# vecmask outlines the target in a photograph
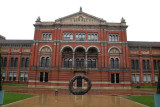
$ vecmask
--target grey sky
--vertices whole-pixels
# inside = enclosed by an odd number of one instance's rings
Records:
[[[160,10],[160,1],[158,0],[0,0],[0,35],[4,36],[8,39],[33,39],[34,35],[34,29],[33,24],[34,24],[37,17],[40,16],[42,21],[54,21],[59,18],[62,17],[72,14],[79,11],[80,5],[83,9],[83,11],[87,13],[97,17],[102,18],[108,22],[120,22],[121,18],[124,17],[126,21],[128,26],[129,26],[127,30],[128,40],[131,41],[160,41],[160,36],[159,32],[160,26],[159,28],[160,22],[160,14],[159,16]]]

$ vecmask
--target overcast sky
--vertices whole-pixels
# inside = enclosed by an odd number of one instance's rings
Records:
[[[108,22],[120,22],[121,18],[124,17],[126,21],[128,26],[127,33],[128,37],[128,41],[160,41],[160,0],[0,0],[0,35],[4,36],[8,39],[30,39],[32,40],[34,36],[34,27],[33,25],[39,15],[41,17],[41,21],[54,21],[59,18],[62,17],[75,13],[79,11],[80,6],[82,7],[83,11],[87,13],[97,17],[102,18]]]

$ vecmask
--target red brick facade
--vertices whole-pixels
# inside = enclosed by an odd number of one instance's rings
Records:
[[[96,17],[80,11],[76,13],[59,19],[54,22],[41,22],[39,17],[34,25],[35,27],[34,41],[17,41],[2,40],[0,41],[3,62],[2,67],[4,82],[18,83],[22,83],[27,84],[31,87],[39,87],[68,88],[68,84],[71,78],[78,73],[82,73],[86,75],[91,79],[92,83],[92,88],[130,88],[131,86],[142,85],[155,85],[158,72],[156,65],[159,61],[160,49],[159,51],[160,43],[146,42],[128,42],[126,32],[127,26],[123,17],[120,23],[110,23]],[[86,86],[86,82],[82,82],[82,86]],[[89,35],[96,35],[94,39]],[[65,38],[65,33],[70,36]]]

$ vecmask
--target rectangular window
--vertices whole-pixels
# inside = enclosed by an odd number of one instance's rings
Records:
[[[155,82],[158,82],[158,75],[155,75]]]
[[[120,76],[117,72],[116,74],[111,74],[111,83],[120,83]]]
[[[13,75],[12,72],[9,72],[9,81],[13,81],[12,80]]]
[[[114,74],[111,74],[111,83],[115,83],[115,78]]]
[[[63,34],[63,40],[66,41],[73,41],[73,33],[69,33],[68,31],[68,33],[66,32],[64,33]]]
[[[48,72],[40,72],[40,82],[48,82]]]
[[[24,79],[24,72],[20,72],[20,81],[23,81]]]
[[[133,73],[132,78],[132,82],[136,82],[135,75]]]
[[[146,82],[151,82],[151,74],[144,74],[143,77],[143,81]]]
[[[116,74],[116,83],[119,83],[119,74]]]
[[[117,34],[109,34],[109,41],[112,42],[118,42],[119,40],[119,35]]]
[[[147,78],[148,82],[151,82],[151,75],[149,74]]]
[[[3,71],[2,76],[3,82],[5,79],[5,71],[4,73]]]
[[[145,73],[143,76],[143,81],[146,82],[147,80],[147,75]]]
[[[52,40],[52,33],[42,33],[42,40],[49,41],[47,40]]]
[[[88,33],[88,41],[97,41],[98,39],[98,34],[96,33]]]
[[[76,33],[76,41],[85,41],[86,39],[86,38],[85,35],[86,37],[85,33]]]
[[[136,82],[140,82],[140,78],[139,74],[136,74]]]
[[[25,82],[29,81],[28,80],[28,72],[25,72],[24,79]]]
[[[17,73],[15,72],[13,72],[13,81],[16,81],[16,77]]]

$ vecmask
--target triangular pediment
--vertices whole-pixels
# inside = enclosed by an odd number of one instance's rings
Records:
[[[104,20],[96,17],[80,11],[80,12],[75,13],[62,18],[58,19],[55,21],[56,23],[67,24],[72,24],[83,25],[87,25],[85,24],[89,25],[93,25],[104,24],[107,22]]]

